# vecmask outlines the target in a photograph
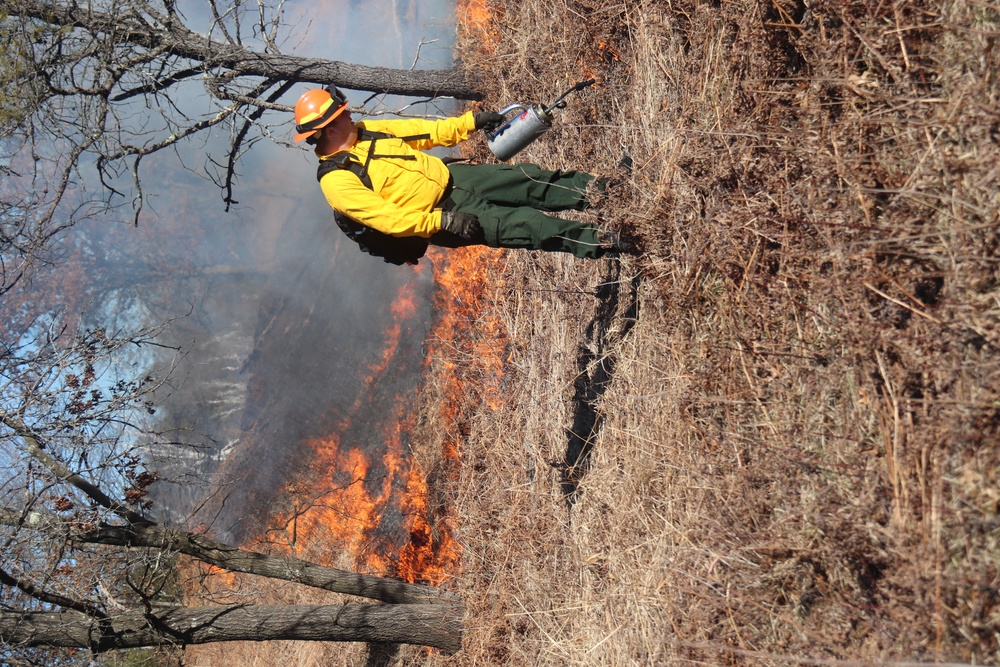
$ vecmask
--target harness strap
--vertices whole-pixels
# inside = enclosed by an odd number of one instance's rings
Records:
[[[317,173],[317,180],[321,181],[324,175],[336,169],[344,169],[350,171],[356,175],[365,187],[373,191],[372,182],[364,166],[360,163],[351,159],[350,154],[346,153],[341,153],[319,162]]]
[[[415,264],[424,254],[429,244],[429,240],[419,237],[393,237],[361,224],[338,211],[334,210],[334,220],[344,233],[358,244],[363,251],[371,255],[383,258],[385,262],[397,265],[406,263]],[[374,152],[376,142],[381,139],[396,138],[390,134],[359,129],[359,141],[370,140],[370,147],[364,164],[352,159],[351,154],[346,152],[336,154],[325,160],[320,161],[317,171],[317,180],[321,181],[324,175],[335,169],[345,169],[355,174],[364,186],[370,190],[374,190],[367,168],[373,158],[390,158],[415,160],[416,156],[378,155]],[[430,133],[403,137],[398,138],[405,142],[430,138]],[[450,193],[452,185],[450,178],[445,198]]]
[[[390,138],[397,138],[406,143],[417,140],[424,140],[432,138],[429,132],[421,134],[398,137],[389,133],[372,131],[362,128],[358,128],[359,135],[358,140],[360,141],[367,140],[366,137],[376,140]]]
[[[368,174],[368,169],[372,160],[385,158],[409,160],[417,160],[416,156],[410,155],[382,155],[375,153],[376,142],[381,139],[396,138],[404,142],[431,139],[429,133],[399,137],[392,134],[367,130],[358,128],[358,141],[369,141],[369,149],[364,163],[362,164],[351,159],[348,153],[338,154],[320,162],[316,179],[321,180],[324,175],[335,168],[347,169],[356,175],[368,189],[373,190],[372,182]]]
[[[381,132],[369,131],[359,127],[358,134],[358,141],[369,141],[369,149],[363,166],[362,173],[367,177],[368,168],[372,159],[379,158],[391,158],[409,160],[416,160],[416,156],[410,155],[399,156],[393,155],[379,155],[375,153],[376,143],[379,139],[393,138],[397,138],[390,134]],[[399,137],[398,139],[405,143],[410,141],[427,139],[431,138],[429,133]]]

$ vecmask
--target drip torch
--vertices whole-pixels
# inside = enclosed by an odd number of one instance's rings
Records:
[[[520,113],[512,117],[494,131],[485,133],[488,147],[499,160],[506,161],[519,152],[551,128],[553,119],[552,112],[556,109],[562,109],[566,107],[564,99],[571,93],[583,90],[596,82],[595,78],[578,83],[564,93],[550,105],[532,104],[528,105],[511,104],[498,112],[505,116],[512,111],[520,110]]]

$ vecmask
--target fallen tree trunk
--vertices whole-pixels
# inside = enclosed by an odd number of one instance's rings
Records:
[[[76,611],[38,612],[0,611],[0,639],[6,646],[85,648],[98,652],[111,650],[168,645],[193,645],[225,641],[263,641],[286,640],[372,642],[425,645],[451,653],[461,649],[462,608],[456,605],[358,605],[228,605],[141,612],[133,611],[96,618]]]

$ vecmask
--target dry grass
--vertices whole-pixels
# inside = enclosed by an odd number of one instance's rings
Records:
[[[464,369],[470,392],[457,400],[462,465],[441,477],[437,492],[456,507],[465,558],[455,583],[467,603],[464,651],[451,657],[405,648],[385,662],[428,665],[885,664],[897,661],[1000,663],[1000,450],[998,232],[1000,133],[996,4],[977,1],[859,3],[846,0],[749,2],[540,0],[490,4],[492,24],[459,45],[466,68],[482,76],[490,107],[549,99],[593,73],[601,85],[572,99],[551,132],[521,155],[550,168],[573,166],[608,174],[627,148],[638,166],[625,186],[600,209],[601,220],[639,233],[648,251],[642,258],[590,263],[538,253],[505,253],[493,269],[486,314],[503,330],[475,329],[437,369]],[[592,406],[600,417],[585,467],[567,472],[566,453],[580,387],[598,390]],[[492,345],[503,351],[502,405],[483,393],[476,351]],[[428,400],[427,437],[413,446],[431,471],[441,446],[435,402]],[[315,664],[364,664],[364,654],[336,650]],[[568,477],[579,483],[574,503],[563,492]],[[435,375],[423,396],[445,396]],[[608,281],[620,287],[609,301]]]
[[[480,413],[465,444],[457,499],[466,552],[461,582],[469,606],[465,650],[443,664],[782,664],[828,659],[876,662],[907,660],[995,663],[1000,659],[998,468],[997,286],[998,168],[997,8],[986,3],[809,3],[581,2],[547,1],[495,6],[495,45],[464,44],[463,61],[486,78],[490,106],[545,99],[594,72],[602,86],[572,101],[556,128],[524,154],[548,167],[575,165],[606,174],[627,146],[639,165],[624,193],[601,210],[607,223],[635,230],[646,240],[647,256],[623,263],[617,314],[588,339],[588,325],[602,304],[592,295],[611,269],[564,258],[512,253],[499,276],[509,289],[494,303],[510,341],[504,409]],[[578,380],[595,375],[594,358],[610,359],[613,373],[594,406],[603,418],[574,504],[562,495],[564,461]],[[629,278],[641,272],[637,322],[627,319]]]

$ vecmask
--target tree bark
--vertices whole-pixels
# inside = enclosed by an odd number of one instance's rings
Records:
[[[459,596],[434,587],[411,584],[386,578],[331,568],[289,556],[271,556],[231,546],[204,536],[151,524],[104,526],[89,530],[79,529],[57,515],[33,510],[25,514],[9,508],[0,507],[0,524],[17,527],[22,524],[47,533],[57,533],[61,539],[114,546],[158,549],[168,553],[179,552],[224,570],[245,573],[293,582],[333,592],[359,596],[397,604],[456,604]]]
[[[455,603],[457,596],[434,587],[410,584],[386,578],[330,568],[289,556],[271,556],[230,546],[203,536],[153,525],[135,525],[124,527],[103,527],[93,531],[74,533],[72,538],[88,542],[122,546],[158,548],[169,552],[176,551],[223,569],[294,582],[329,591],[359,596],[396,604],[418,604]]]
[[[224,641],[263,641],[286,640],[382,642],[431,646],[450,653],[460,651],[462,608],[454,605],[225,605],[144,613],[135,611],[112,615],[105,619],[96,619],[75,611],[51,612],[24,612],[0,611],[0,640],[7,646],[34,647],[38,646],[86,648],[99,651],[177,644],[192,645]]]
[[[417,97],[449,96],[461,99],[481,99],[482,95],[471,86],[461,70],[402,70],[279,54],[255,52],[242,46],[215,41],[192,31],[175,20],[165,27],[155,26],[133,14],[126,19],[120,15],[91,10],[88,4],[76,5],[30,0],[11,3],[7,10],[10,15],[28,17],[54,25],[80,28],[95,34],[112,34],[122,42],[204,63],[206,69],[218,68],[227,69],[237,74],[326,85],[331,83],[348,89]]]

